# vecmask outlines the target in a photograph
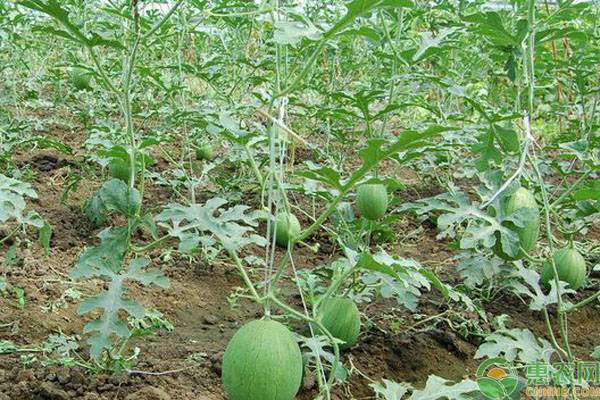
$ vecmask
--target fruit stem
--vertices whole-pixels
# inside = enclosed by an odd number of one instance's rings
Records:
[[[555,200],[549,205],[553,208],[554,208],[558,205],[577,187],[591,174],[593,170],[589,169],[591,170],[586,171],[583,175],[579,177],[576,182],[575,182],[565,191]]]
[[[309,249],[314,253],[318,253],[320,247],[318,242],[313,245],[311,245],[303,241],[298,241],[297,243]]]
[[[7,235],[4,238],[0,239],[0,244],[1,244],[8,240],[16,234],[21,227],[21,224],[14,229]]]
[[[315,308],[318,308],[318,305],[324,301],[332,296],[349,276],[354,273],[357,268],[357,264],[354,267],[350,268],[330,286],[323,296],[320,297],[315,303]]]
[[[248,144],[245,144],[244,147],[248,160],[249,163],[251,167],[256,178],[260,184],[261,188],[265,185],[265,181],[257,165],[253,155],[252,154],[251,150]]]
[[[250,291],[253,297],[259,304],[263,303],[263,299],[259,295],[244,268],[242,262],[237,254],[234,250],[230,250],[229,253],[231,258],[233,259],[234,263],[246,285]]]
[[[134,246],[131,247],[132,251],[136,253],[141,253],[146,251],[152,248],[166,240],[170,238],[172,236],[168,235],[165,235],[153,241],[146,245],[140,247]]]
[[[600,290],[594,294],[583,300],[571,306],[564,309],[564,312],[567,313],[574,311],[587,305],[591,303],[600,297]]]
[[[561,353],[566,356],[568,357],[568,354],[558,343],[552,327],[548,311],[548,309],[544,307],[543,311],[545,323],[553,346],[554,346],[554,348],[558,350],[558,354],[561,360],[562,361],[563,361],[563,357],[562,357]]]
[[[531,255],[521,246],[520,247],[520,251],[523,254],[525,259],[531,262],[540,264],[544,263],[545,260],[538,258],[535,257]]]

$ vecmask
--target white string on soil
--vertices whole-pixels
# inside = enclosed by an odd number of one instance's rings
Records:
[[[178,373],[195,367],[195,365],[190,366],[177,369],[159,372],[146,371],[136,370],[127,369],[126,371],[128,374],[137,375],[143,375],[160,376]]]

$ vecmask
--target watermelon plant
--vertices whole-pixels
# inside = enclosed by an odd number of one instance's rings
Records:
[[[146,269],[150,262],[148,258],[135,257],[126,262],[131,249],[131,237],[140,229],[145,229],[155,236],[155,225],[147,218],[141,214],[144,185],[143,173],[139,191],[135,188],[138,159],[143,172],[148,159],[143,149],[157,142],[153,140],[140,141],[134,128],[131,92],[135,65],[140,45],[147,42],[172,15],[184,1],[177,2],[145,32],[141,33],[141,19],[138,2],[132,3],[130,9],[134,24],[124,45],[116,39],[104,39],[94,31],[87,32],[71,19],[67,10],[54,0],[32,0],[19,2],[24,7],[51,16],[63,30],[49,28],[52,33],[69,39],[86,50],[94,64],[94,71],[104,89],[111,94],[121,110],[123,125],[129,141],[128,149],[119,146],[109,149],[108,153],[112,158],[110,171],[113,178],[105,183],[84,206],[88,214],[97,223],[103,223],[109,213],[118,213],[127,219],[127,225],[106,228],[99,236],[102,243],[83,252],[71,272],[71,278],[78,279],[95,277],[108,280],[108,287],[101,294],[89,297],[80,306],[79,313],[84,314],[100,309],[100,316],[85,324],[84,332],[91,334],[88,339],[92,359],[103,368],[118,370],[130,368],[130,358],[123,356],[132,333],[120,314],[123,310],[139,320],[145,316],[145,308],[137,301],[125,297],[124,282],[128,280],[137,281],[144,285],[154,284],[166,288],[169,284],[168,278],[160,270]],[[114,83],[106,67],[99,62],[97,47],[119,50],[124,57],[120,86]],[[89,74],[78,68],[71,71],[70,77],[73,84],[78,90],[89,88]]]

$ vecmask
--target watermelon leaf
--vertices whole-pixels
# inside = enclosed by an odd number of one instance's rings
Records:
[[[443,378],[434,375],[430,375],[423,390],[415,390],[409,398],[411,400],[431,400],[440,399],[459,400],[468,399],[467,395],[479,391],[479,387],[476,382],[469,379],[467,379],[455,384]]]
[[[526,329],[515,328],[515,329],[497,331],[487,336],[484,343],[479,346],[474,357],[475,359],[486,358],[493,358],[501,356],[505,359],[510,362],[517,360],[527,364],[541,361],[546,363],[550,363],[550,358],[555,351],[550,343],[543,339],[537,339],[532,332]]]
[[[369,385],[378,396],[382,396],[386,400],[397,400],[402,398],[408,391],[411,387],[410,385],[403,383],[399,383],[386,379],[382,379],[381,383],[377,382],[369,384]]]
[[[525,284],[523,284],[518,281],[510,283],[510,285],[517,294],[529,296],[532,300],[528,308],[537,311],[542,310],[548,306],[557,303],[557,288],[554,280],[550,280],[551,289],[548,294],[544,294],[544,292],[540,286],[540,276],[535,270],[523,267],[523,266],[520,262],[516,270],[513,274],[514,277],[525,282]],[[567,288],[568,284],[565,282],[560,282],[560,295],[577,293],[575,291]]]
[[[29,183],[23,182],[0,174],[0,224],[15,219],[17,223],[30,225],[39,229],[44,226],[44,222],[37,212],[31,211],[26,214],[26,197],[33,199],[38,199],[37,193]]]
[[[84,329],[85,333],[95,332],[88,340],[91,356],[96,359],[100,358],[104,349],[111,348],[112,337],[126,338],[131,334],[127,325],[119,316],[119,312],[123,310],[139,320],[145,316],[145,308],[135,300],[124,297],[125,292],[124,283],[129,280],[139,282],[144,285],[154,284],[163,288],[169,287],[169,279],[160,271],[155,269],[149,270],[144,270],[151,261],[147,258],[138,258],[131,261],[127,269],[118,273],[108,269],[98,270],[98,275],[110,280],[107,289],[98,295],[90,297],[81,303],[78,312],[81,315],[92,312],[97,309],[102,310],[102,315],[87,323]]]
[[[155,217],[158,225],[167,229],[170,236],[179,238],[182,244],[192,248],[194,243],[212,244],[212,236],[216,237],[225,249],[233,251],[250,244],[262,246],[266,245],[265,238],[254,233],[260,219],[266,218],[266,213],[258,211],[248,212],[249,206],[238,205],[227,209],[220,208],[227,204],[227,200],[216,197],[207,201],[204,205],[194,204],[187,206],[174,203],[167,205],[163,211]]]

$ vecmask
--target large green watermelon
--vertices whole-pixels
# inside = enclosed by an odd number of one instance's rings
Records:
[[[222,371],[223,384],[231,400],[290,400],[294,399],[301,385],[303,366],[302,356],[298,345],[292,333],[281,323],[271,320],[255,320],[246,324],[236,332],[228,345],[223,358]]]

